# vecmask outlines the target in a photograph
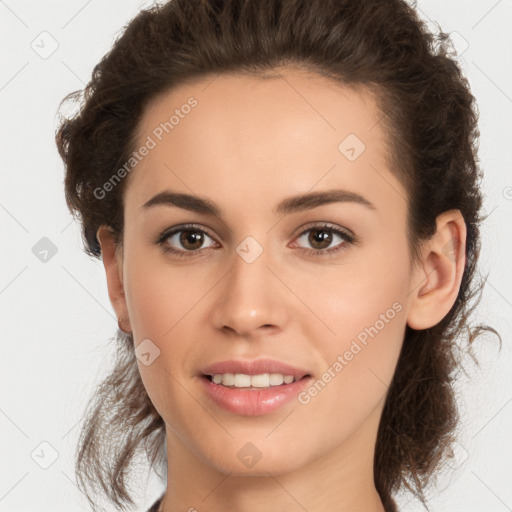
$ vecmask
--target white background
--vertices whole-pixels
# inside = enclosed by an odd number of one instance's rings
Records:
[[[0,33],[3,61],[0,74],[2,187],[0,192],[1,252],[0,297],[2,333],[0,423],[1,438],[0,507],[1,512],[69,512],[90,510],[76,486],[73,470],[74,451],[84,406],[97,383],[109,367],[113,349],[110,339],[118,326],[108,296],[101,262],[84,255],[79,230],[66,209],[63,190],[63,167],[54,143],[58,104],[68,92],[83,88],[93,68],[125,25],[146,3],[139,0],[0,1]],[[423,17],[438,21],[443,30],[453,34],[461,65],[479,103],[481,140],[479,153],[484,174],[485,210],[490,215],[484,225],[480,272],[488,277],[483,299],[473,319],[496,327],[505,342],[500,353],[492,336],[483,337],[475,349],[481,361],[480,369],[468,362],[469,375],[459,381],[462,420],[456,464],[441,475],[438,489],[431,492],[431,512],[503,512],[512,509],[512,359],[510,345],[512,306],[512,279],[510,271],[512,203],[511,145],[512,91],[512,0],[433,0],[417,2]],[[139,508],[143,511],[159,496],[162,486],[154,479],[140,481]],[[42,237],[48,237],[58,250],[46,263],[41,262],[31,250]],[[401,511],[421,511],[423,507],[406,495],[401,500]],[[52,50],[52,44],[58,46],[52,55],[42,58],[32,47],[41,52]],[[59,456],[46,470],[38,465],[52,462],[52,448]]]

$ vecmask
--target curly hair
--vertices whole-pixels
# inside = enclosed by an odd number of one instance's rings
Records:
[[[456,353],[464,333],[468,349],[483,331],[498,332],[484,324],[471,328],[468,321],[481,296],[485,280],[477,278],[476,265],[480,249],[481,172],[477,157],[478,134],[476,105],[464,75],[446,48],[450,38],[442,32],[432,34],[413,8],[402,0],[175,0],[143,10],[132,20],[110,50],[95,67],[87,87],[64,98],[80,106],[75,114],[62,119],[55,139],[66,169],[65,191],[68,207],[81,223],[85,251],[98,259],[102,253],[95,234],[100,225],[109,225],[122,245],[124,179],[101,199],[96,192],[132,155],[139,121],[149,101],[180,84],[209,75],[231,72],[262,76],[284,66],[299,66],[351,87],[366,87],[375,94],[389,138],[389,167],[407,190],[408,239],[412,262],[418,260],[420,244],[436,232],[436,216],[450,209],[459,209],[467,226],[466,261],[459,293],[451,310],[436,326],[419,331],[406,327],[403,345],[379,425],[374,460],[374,482],[387,511],[395,510],[393,494],[402,487],[412,492],[425,504],[425,489],[449,455],[459,419],[453,385],[455,371],[459,364]],[[134,504],[126,480],[136,455],[143,449],[154,468],[156,461],[164,461],[165,425],[146,392],[137,368],[132,336],[117,332],[117,362],[89,403],[77,452],[76,471],[78,483],[94,508],[93,492],[99,490],[117,507]]]

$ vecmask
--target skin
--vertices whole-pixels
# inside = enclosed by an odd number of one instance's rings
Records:
[[[273,79],[225,74],[181,85],[151,101],[139,125],[137,146],[192,95],[199,102],[130,173],[124,194],[124,239],[117,251],[111,232],[103,225],[98,231],[110,298],[124,331],[133,333],[135,347],[147,338],[159,348],[161,354],[148,366],[138,363],[144,386],[166,425],[168,476],[163,512],[190,510],[253,512],[266,511],[384,511],[373,481],[373,460],[376,435],[388,386],[393,376],[407,324],[417,330],[433,326],[445,316],[456,299],[464,267],[465,222],[457,209],[442,214],[437,220],[437,232],[424,246],[420,264],[412,266],[407,246],[405,189],[388,168],[386,138],[381,115],[371,94],[363,88],[351,89],[311,73],[284,67]],[[199,369],[218,360],[270,357],[307,370],[318,380],[366,327],[373,326],[396,302],[402,307],[307,405],[294,400],[271,414],[243,417],[220,409],[203,391],[198,375]],[[333,202],[283,216],[272,211],[285,197],[340,188],[360,194],[375,206],[375,210],[353,202]],[[209,233],[181,258],[165,252],[155,241],[165,229],[187,223],[197,223]],[[222,210],[222,218],[167,205],[144,208],[144,203],[163,190],[196,195],[214,202]],[[353,233],[358,242],[350,244],[331,231],[332,243],[311,241],[309,230],[325,221]],[[351,162],[337,148],[348,134],[356,134],[367,148]],[[253,237],[264,251],[250,264],[235,251],[247,236]],[[259,462],[247,469],[236,454],[249,441],[262,453]],[[165,242],[176,250],[187,251],[177,236]],[[345,244],[343,249],[329,256],[324,252]],[[452,243],[456,256],[447,254]],[[307,254],[314,248],[325,254]]]

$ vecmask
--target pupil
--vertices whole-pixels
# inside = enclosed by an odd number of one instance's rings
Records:
[[[180,237],[180,241],[184,247],[189,248],[193,249],[198,247],[193,244],[202,245],[202,234],[196,231],[183,231]],[[190,244],[193,247],[189,247]]]
[[[316,248],[325,248],[329,246],[332,241],[332,233],[326,230],[319,230],[310,232],[310,243],[315,247],[317,243],[322,246]]]

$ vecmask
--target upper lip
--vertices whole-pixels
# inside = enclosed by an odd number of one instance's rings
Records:
[[[216,374],[223,374],[227,373],[238,374],[255,375],[269,373],[277,373],[285,375],[292,375],[296,381],[311,373],[306,370],[294,367],[286,363],[280,361],[269,359],[257,359],[255,360],[230,360],[220,361],[207,366],[201,370],[201,374],[212,376]]]

